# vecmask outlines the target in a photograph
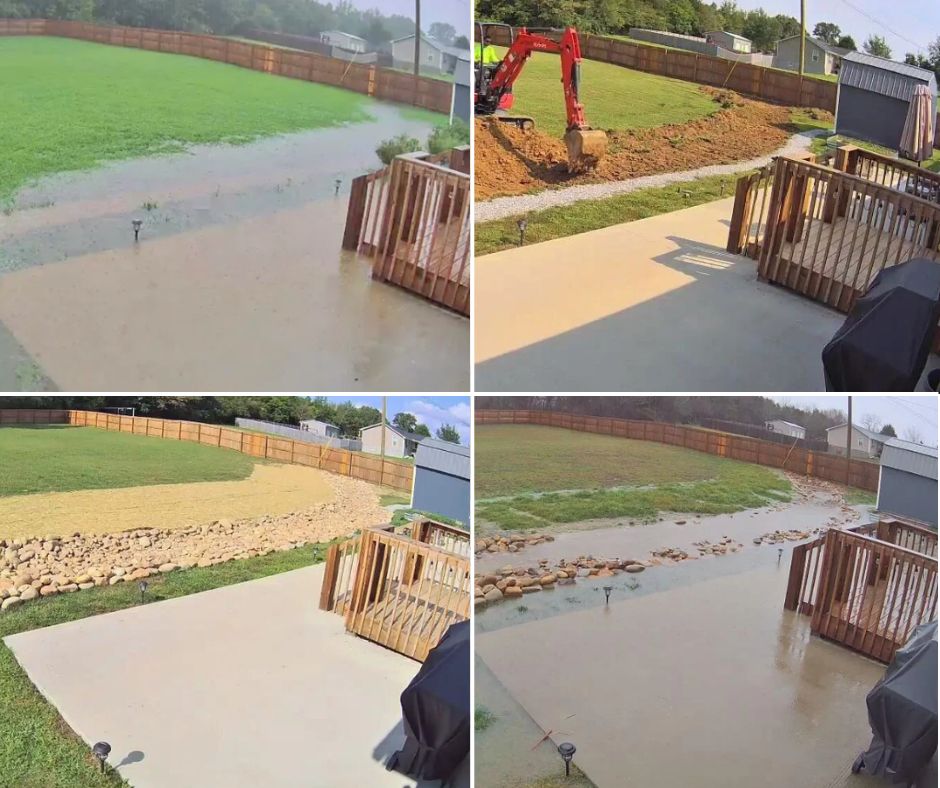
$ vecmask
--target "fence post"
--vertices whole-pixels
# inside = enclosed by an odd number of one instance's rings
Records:
[[[750,221],[749,211],[751,186],[753,182],[752,176],[745,176],[738,179],[736,184],[734,201],[727,245],[727,251],[734,254],[741,254],[745,249]]]

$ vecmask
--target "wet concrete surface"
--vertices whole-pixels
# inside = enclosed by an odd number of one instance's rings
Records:
[[[781,609],[789,565],[766,552],[755,551],[709,562],[727,572],[651,593],[573,611],[477,634],[476,649],[478,655],[542,730],[564,731],[553,741],[570,740],[578,746],[575,761],[599,787],[616,786],[723,788],[733,785],[779,788],[871,785],[870,780],[849,775],[851,763],[870,740],[864,696],[884,672],[882,666],[809,634],[809,619]],[[642,584],[653,571],[665,575],[700,571],[705,561],[649,570],[638,577]],[[478,765],[488,756],[477,749]],[[522,735],[515,744],[526,746]]]
[[[194,146],[185,153],[110,164],[96,171],[53,176],[19,192],[12,211],[0,217],[0,320],[21,350],[16,354],[0,343],[0,378],[9,379],[24,363],[63,390],[221,389],[246,390],[325,388],[340,390],[465,390],[469,385],[469,322],[401,290],[371,280],[369,262],[340,251],[349,186],[352,178],[382,166],[374,152],[380,141],[404,132],[423,140],[431,129],[428,119],[387,104],[371,104],[372,122],[274,137],[243,146]],[[141,220],[140,242],[135,244],[132,223]]]
[[[512,564],[535,564],[541,559],[547,559],[553,563],[562,558],[570,559],[589,554],[597,557],[647,560],[651,551],[667,547],[678,547],[694,557],[698,555],[693,543],[705,540],[715,543],[727,536],[742,544],[744,549],[774,550],[778,547],[792,547],[795,542],[778,545],[753,545],[754,538],[776,530],[812,531],[827,525],[845,526],[869,520],[868,507],[848,507],[844,510],[831,504],[823,495],[813,499],[793,504],[781,504],[730,514],[710,516],[688,515],[671,515],[660,522],[629,526],[625,520],[604,521],[609,527],[598,527],[598,522],[560,526],[554,530],[554,540],[527,548],[517,553],[484,553],[477,557],[475,572],[483,572]],[[724,557],[710,557],[697,560],[720,560]]]

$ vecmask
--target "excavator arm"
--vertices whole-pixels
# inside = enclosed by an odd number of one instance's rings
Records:
[[[579,37],[576,30],[570,27],[565,29],[559,41],[523,28],[518,31],[510,47],[489,83],[489,101],[496,107],[504,94],[510,92],[529,58],[536,52],[559,53],[562,73],[561,79],[565,102],[567,126],[565,140],[568,151],[569,170],[580,171],[593,167],[606,152],[607,138],[603,131],[593,130],[586,122],[584,108],[579,99],[581,54]]]

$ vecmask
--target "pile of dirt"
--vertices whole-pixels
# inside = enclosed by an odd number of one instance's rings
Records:
[[[720,107],[710,116],[683,124],[625,131],[609,130],[609,153],[594,171],[578,174],[569,174],[564,141],[536,130],[526,132],[493,119],[477,120],[475,134],[475,181],[476,199],[484,201],[495,197],[528,193],[552,187],[622,180],[661,173],[690,170],[709,165],[728,164],[767,155],[780,148],[797,129],[790,123],[790,108],[745,98],[731,91],[701,87]]]

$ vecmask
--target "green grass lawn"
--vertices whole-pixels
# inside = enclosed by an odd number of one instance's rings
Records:
[[[705,177],[664,187],[641,189],[627,194],[596,200],[587,200],[527,214],[526,244],[537,243],[637,220],[690,207],[734,195],[735,183],[743,174]],[[475,225],[475,253],[479,256],[518,246],[519,234],[517,223],[519,215]]]
[[[549,524],[618,517],[652,520],[661,512],[721,514],[762,506],[772,501],[789,500],[790,482],[771,469],[662,444],[531,425],[478,426],[476,434],[476,480],[477,514],[481,519],[504,528],[540,528]]]
[[[177,441],[102,430],[91,427],[51,427],[0,427],[0,496],[66,491],[194,482],[241,480],[248,477],[259,460],[235,451],[184,441]]]
[[[33,36],[0,38],[0,90],[4,122],[0,122],[0,201],[10,198],[17,189],[33,179],[53,173],[90,168],[107,161],[177,151],[192,143],[243,143],[267,135],[368,120],[371,99],[351,91],[271,75],[198,58],[57,38]]]
[[[597,61],[583,60],[581,98],[589,125],[607,130],[622,130],[683,123],[709,115],[720,109],[696,84],[649,74]],[[540,131],[553,136],[563,136],[566,126],[565,108],[559,56],[537,52],[528,61],[515,86],[515,102],[513,113],[533,116]]]
[[[0,642],[0,755],[0,788],[95,788],[125,784],[115,772],[101,774],[88,748],[68,727],[57,711],[36,689],[9,649]],[[202,569],[192,569],[149,578],[148,603],[187,595],[308,566],[324,560],[327,545],[317,545]],[[35,601],[0,615],[0,639],[18,633],[136,606],[140,602],[137,587],[134,583],[99,588]]]

